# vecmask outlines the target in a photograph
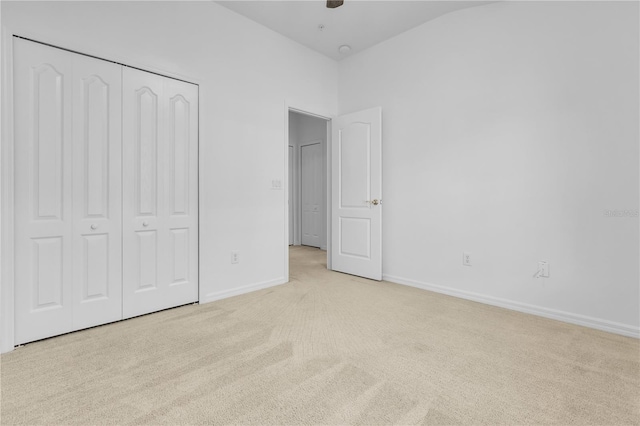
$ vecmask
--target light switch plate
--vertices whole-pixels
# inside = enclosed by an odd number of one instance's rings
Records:
[[[538,278],[548,278],[549,276],[549,265],[547,261],[541,261],[540,260],[538,269],[539,271]]]

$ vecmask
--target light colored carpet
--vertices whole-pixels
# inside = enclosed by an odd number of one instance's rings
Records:
[[[384,282],[380,283],[325,270],[324,251],[296,246],[291,251],[291,283],[281,286],[201,306],[191,305],[31,344],[1,357],[1,424],[358,424],[638,424],[640,417],[640,378],[639,341],[632,339]]]

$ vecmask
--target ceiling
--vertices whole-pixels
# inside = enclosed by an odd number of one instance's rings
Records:
[[[416,1],[345,0],[343,6],[333,9],[327,9],[325,0],[275,1],[264,0],[260,1],[228,0],[217,3],[331,58],[338,60],[356,53],[437,17],[453,11],[494,2],[492,1],[459,1],[455,0],[435,1],[430,0]],[[343,45],[352,47],[348,54],[340,53],[338,49]]]

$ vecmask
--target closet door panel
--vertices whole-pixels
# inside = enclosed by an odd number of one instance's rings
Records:
[[[126,183],[123,188],[123,315],[127,318],[161,309],[162,296],[162,283],[160,278],[165,275],[168,268],[162,256],[162,248],[167,242],[162,230],[166,226],[162,210],[165,192],[162,177],[165,171],[165,166],[162,161],[164,138],[161,127],[165,119],[165,111],[162,110],[163,78],[156,75],[124,67],[123,73],[123,178]]]
[[[159,124],[160,109],[158,96],[162,93],[160,84],[157,88],[158,93],[145,86],[136,90],[134,96],[134,117],[127,116],[127,119],[133,119],[135,128],[134,143],[134,172],[135,176],[134,181],[136,208],[136,216],[158,217],[158,178],[159,174],[158,151],[160,147],[159,134]]]
[[[122,66],[80,55],[73,55],[73,101],[74,123],[73,136],[74,158],[74,189],[73,194],[74,216],[74,311],[73,329],[80,329],[122,319],[122,298],[121,183],[121,80]]]
[[[72,320],[72,207],[71,143],[72,61],[70,53],[16,38],[14,42],[15,160],[15,343],[19,344],[70,331]]]
[[[170,195],[167,205],[169,234],[171,242],[171,249],[168,253],[171,267],[169,282],[171,293],[170,298],[181,303],[187,303],[198,300],[198,127],[198,86],[171,79],[165,79],[165,97],[168,103],[168,118],[167,122],[168,150],[166,160],[170,168],[165,177],[165,181]]]
[[[126,67],[123,74],[123,132],[124,136],[123,179],[130,184],[124,186],[123,208],[124,222],[124,281],[123,310],[126,318],[196,301],[198,297],[197,266],[197,117],[198,111],[197,86]]]

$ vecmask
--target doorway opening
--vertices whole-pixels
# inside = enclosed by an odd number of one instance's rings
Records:
[[[328,199],[329,193],[327,169],[328,165],[329,119],[297,110],[288,109],[287,171],[288,193],[288,239],[289,251],[303,248],[327,251],[329,239],[328,210]]]

